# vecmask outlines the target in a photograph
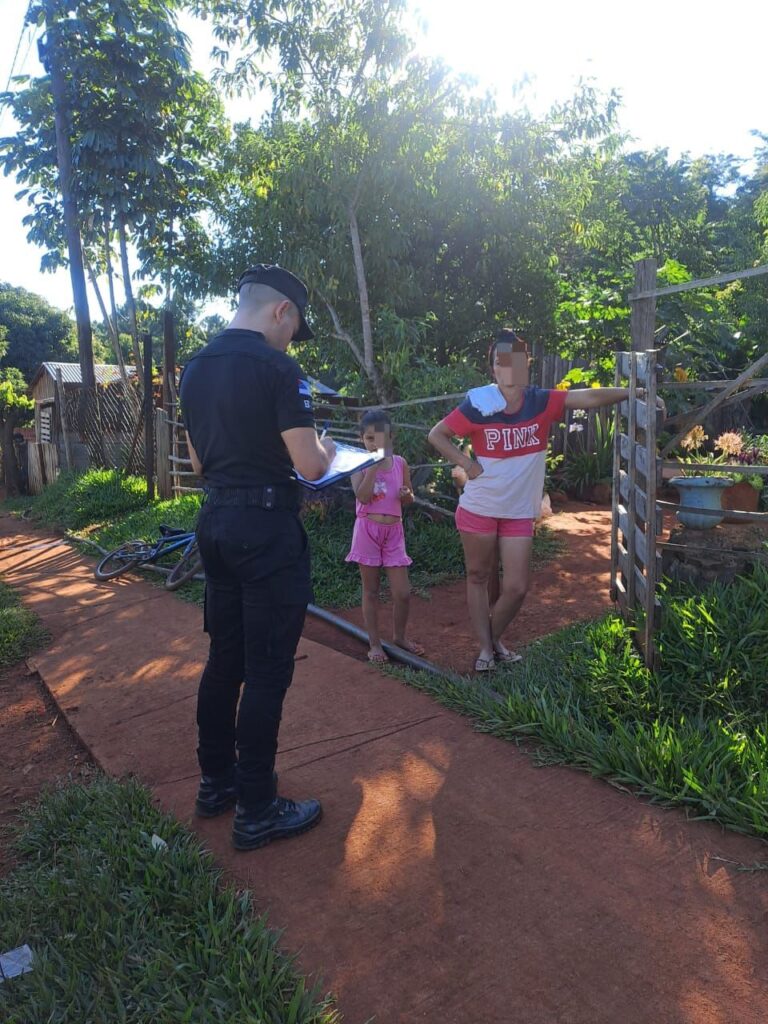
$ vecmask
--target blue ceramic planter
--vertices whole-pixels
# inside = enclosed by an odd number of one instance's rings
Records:
[[[678,477],[671,478],[668,483],[677,488],[680,495],[680,504],[690,507],[722,511],[721,516],[707,515],[699,515],[694,512],[677,511],[676,515],[679,522],[688,527],[701,530],[711,528],[721,523],[726,513],[722,509],[722,491],[731,485],[732,481],[724,477]]]

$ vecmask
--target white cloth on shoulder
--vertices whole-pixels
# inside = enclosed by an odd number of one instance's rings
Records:
[[[486,416],[502,411],[506,406],[506,400],[496,383],[471,389],[467,393],[467,397],[473,407]]]

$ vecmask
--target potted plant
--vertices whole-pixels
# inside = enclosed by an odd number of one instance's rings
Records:
[[[723,461],[731,463],[736,462],[744,466],[744,472],[727,474],[732,484],[722,493],[722,505],[723,509],[751,512],[757,512],[765,479],[759,474],[749,473],[749,466],[768,464],[768,436],[752,437],[730,430],[720,435],[713,444],[721,452]],[[738,522],[737,518],[726,516],[725,522]]]
[[[700,514],[694,511],[677,511],[676,515],[679,522],[687,527],[700,530],[712,528],[722,522],[725,514],[722,510],[722,493],[731,483],[727,476],[707,474],[701,463],[715,465],[723,458],[700,452],[700,450],[707,438],[702,426],[698,425],[693,427],[682,441],[681,446],[687,454],[680,458],[681,463],[699,464],[689,470],[683,470],[683,475],[673,477],[669,483],[677,489],[680,497],[680,504],[689,508],[721,512],[720,516],[711,514]]]

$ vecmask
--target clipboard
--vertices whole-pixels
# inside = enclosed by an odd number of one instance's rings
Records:
[[[294,470],[297,480],[305,487],[314,491],[320,490],[337,483],[384,460],[386,456],[382,449],[373,452],[337,441],[336,446],[336,454],[332,463],[327,472],[317,480],[309,480],[302,476],[298,471]]]

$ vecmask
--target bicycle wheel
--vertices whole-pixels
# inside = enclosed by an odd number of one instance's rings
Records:
[[[149,545],[142,541],[131,541],[106,555],[96,566],[94,573],[97,580],[104,581],[114,579],[133,568],[140,563],[149,559],[153,553],[153,548]]]
[[[180,559],[174,566],[166,579],[165,586],[168,591],[175,591],[201,571],[203,567],[196,542],[192,542],[185,550]]]

